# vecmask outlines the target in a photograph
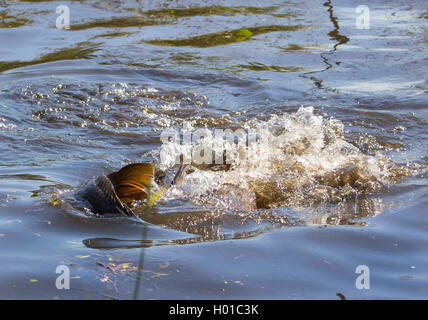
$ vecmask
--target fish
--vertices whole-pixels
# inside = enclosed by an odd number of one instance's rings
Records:
[[[132,208],[133,203],[140,200],[148,199],[151,187],[152,187],[154,178],[154,166],[149,163],[136,163],[125,166],[120,170],[107,175],[98,176],[95,180],[89,182],[79,193],[82,198],[88,203],[92,212],[100,216],[119,216],[132,217],[136,216]]]
[[[170,182],[166,181],[166,174],[150,163],[135,163],[126,166],[116,172],[111,173],[107,175],[102,175],[91,181],[79,192],[80,197],[85,200],[88,205],[91,212],[99,216],[108,217],[139,217],[133,209],[134,205],[143,201],[147,203],[152,195],[152,189],[155,183],[165,188],[181,186],[188,172],[192,170],[192,164],[180,164],[174,177]],[[231,184],[225,184],[224,186],[207,194],[204,201],[207,206],[216,207],[223,205],[229,209],[245,210],[247,211],[257,209],[255,193],[235,186]],[[203,169],[210,170],[219,170],[218,166],[209,166]]]

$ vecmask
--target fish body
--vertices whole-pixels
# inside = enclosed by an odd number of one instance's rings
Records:
[[[89,182],[87,186],[81,191],[82,197],[84,199],[89,203],[93,212],[99,215],[106,216],[133,216],[134,214],[132,210],[126,205],[122,202],[118,196],[110,179],[106,176],[101,176],[93,181]]]
[[[133,204],[137,201],[146,200],[149,202],[150,192],[155,179],[158,181],[165,178],[165,174],[156,170],[152,164],[146,163],[136,163],[124,167],[120,170],[112,173],[106,176],[101,176],[92,181],[81,191],[81,195],[88,203],[92,212],[101,216],[120,216],[131,217],[136,216],[132,208]],[[248,190],[242,189],[231,184],[225,184],[224,186],[207,194],[203,203],[208,206],[213,207],[217,207],[222,206],[230,209],[243,210],[253,210],[257,209],[256,202],[256,194]],[[171,182],[162,182],[167,187],[182,185],[187,173],[191,168],[191,164],[181,164]]]
[[[88,183],[84,189],[80,192],[83,199],[87,201],[93,213],[103,216],[126,216],[131,217],[135,215],[131,208],[133,203],[140,200],[148,199],[154,176],[154,168],[151,164],[145,163],[138,163],[126,166],[120,170],[112,173],[107,176],[103,175]]]

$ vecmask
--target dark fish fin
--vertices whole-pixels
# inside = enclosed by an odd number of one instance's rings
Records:
[[[114,187],[111,181],[105,176],[101,176],[96,179],[96,184],[104,193],[111,201],[116,202],[117,200],[117,195],[114,189]]]
[[[179,186],[181,185],[189,167],[190,167],[190,164],[181,164],[173,181],[172,180],[172,185],[176,185]]]
[[[94,213],[105,216],[118,216],[116,215],[134,216],[132,210],[122,203],[115,192],[114,187],[110,180],[105,176],[99,176],[95,181],[90,183],[83,191],[83,196],[91,205],[93,209]]]
[[[119,171],[111,174],[108,177],[111,181],[118,197],[123,201],[126,199],[131,201],[134,200],[141,200],[147,198],[149,190],[153,183],[154,175],[154,169],[153,165],[146,163],[137,163],[126,166]]]

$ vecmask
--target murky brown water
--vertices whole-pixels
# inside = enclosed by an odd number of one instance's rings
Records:
[[[427,155],[426,4],[422,1],[384,3],[376,1],[370,4],[370,29],[357,29],[355,3],[348,1],[228,1],[199,3],[187,1],[8,1],[0,10],[0,244],[0,299],[52,299],[242,299],[339,299],[338,292],[348,298],[427,299],[427,219]],[[77,194],[85,182],[134,162],[149,161],[167,172],[172,172],[175,156],[186,150],[180,142],[161,143],[160,136],[166,129],[192,133],[199,128],[256,131],[258,143],[246,146],[246,159],[235,153],[226,172],[195,165],[180,188],[169,188],[151,210],[134,209],[145,223],[138,219],[95,217]],[[68,265],[70,272],[70,290],[58,290],[55,286],[57,265]],[[64,4],[70,8],[70,30],[56,29],[56,6]],[[355,269],[361,264],[370,268],[370,290],[357,290]],[[254,195],[256,210],[247,210],[229,194],[243,190]],[[212,136],[201,144],[215,146],[218,141]]]

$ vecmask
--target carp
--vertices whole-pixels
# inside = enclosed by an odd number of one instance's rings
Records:
[[[136,216],[133,207],[141,201],[148,202],[153,195],[151,191],[156,181],[166,187],[181,186],[185,177],[191,166],[190,164],[184,164],[180,165],[172,181],[168,183],[164,181],[165,175],[162,171],[158,170],[150,163],[136,163],[125,166],[118,171],[107,175],[103,175],[89,182],[79,193],[81,197],[88,203],[91,211],[100,216],[110,217],[119,216],[132,217]],[[248,190],[242,189],[230,184],[225,184],[224,186],[207,194],[205,204],[208,206],[217,206],[223,204],[230,209],[245,210],[253,210],[257,209],[256,202],[256,194]]]

